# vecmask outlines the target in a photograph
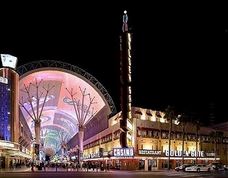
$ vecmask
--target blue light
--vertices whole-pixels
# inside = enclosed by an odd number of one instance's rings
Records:
[[[11,126],[10,118],[11,118],[10,97],[10,89],[9,91],[10,85],[8,84],[0,83],[0,139],[2,140],[11,141],[11,129],[10,124]]]

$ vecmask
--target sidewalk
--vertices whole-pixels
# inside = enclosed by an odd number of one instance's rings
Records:
[[[38,168],[34,168],[34,172],[95,172],[93,173],[100,172],[113,172],[113,170],[105,171],[106,170],[102,171],[99,168],[98,170],[96,169],[92,170],[94,169],[87,169],[89,170],[82,168],[84,169],[77,169],[79,170],[71,168],[65,169],[67,168],[62,168],[58,167],[56,170],[56,167],[45,167],[45,170],[43,167],[42,170],[38,170]],[[32,172],[31,167],[28,167],[24,166],[20,168],[11,169],[7,168],[9,169],[0,169],[0,173],[9,172]]]
[[[5,172],[26,172],[31,171],[31,167],[22,166],[21,168],[10,168],[12,169],[8,168],[2,168],[0,169],[0,173]]]
[[[38,170],[37,168],[34,168],[34,172],[95,172],[93,173],[100,172],[105,172],[103,173],[112,172],[120,172],[124,171],[137,172],[175,172],[175,170],[162,169],[156,170],[147,170],[149,171],[141,170],[117,170],[111,169],[107,171],[107,170],[102,171],[99,169],[87,169],[89,170],[82,168],[84,169],[76,169],[70,168],[66,169],[62,168],[57,168],[57,170],[56,171],[56,167],[47,167],[44,169],[43,167],[42,170]],[[22,166],[24,167],[12,169],[0,169],[0,173],[9,172],[32,172],[30,167]]]

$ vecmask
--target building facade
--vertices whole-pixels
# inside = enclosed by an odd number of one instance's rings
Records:
[[[21,128],[22,124],[19,118],[19,87],[18,89],[19,83],[19,76],[16,71],[10,68],[5,67],[0,69],[0,168],[8,168],[14,166],[12,165],[21,164],[22,160],[27,157],[31,157],[30,154],[30,148],[31,144],[29,140],[27,139],[28,144],[26,145],[20,144],[20,140],[25,138],[21,134]]]
[[[83,156],[85,162],[89,162],[95,164],[101,164],[112,166],[110,167],[118,169],[135,170],[139,169],[148,170],[167,168],[168,164],[168,160],[170,160],[170,167],[173,168],[183,163],[204,163],[208,164],[211,162],[218,161],[227,164],[227,156],[228,134],[227,132],[222,132],[222,137],[218,138],[214,137],[213,134],[214,129],[205,127],[200,127],[190,122],[186,123],[184,131],[181,123],[174,119],[170,139],[170,152],[169,149],[169,133],[170,123],[164,118],[165,114],[162,112],[147,109],[132,107],[132,116],[133,120],[132,124],[128,124],[129,129],[133,130],[132,135],[128,135],[128,148],[121,148],[120,141],[121,127],[120,129],[121,111],[109,119],[108,128],[83,141],[84,143],[84,151]],[[133,136],[137,143],[133,145],[131,140]]]

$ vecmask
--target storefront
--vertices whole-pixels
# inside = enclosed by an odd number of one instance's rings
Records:
[[[19,150],[19,144],[7,141],[1,140],[0,141],[0,168],[12,168],[18,165],[25,164],[26,164],[27,160],[30,160],[32,157],[28,151],[24,153]]]
[[[184,151],[182,156],[182,151],[172,150],[171,149],[170,154],[169,156],[169,151],[165,151],[163,152],[159,150],[152,150],[140,149],[142,150],[138,150],[138,155],[134,157],[136,158],[134,159],[138,160],[138,169],[147,171],[151,171],[159,169],[167,169],[170,164],[170,166],[171,170],[178,166],[182,164],[183,160],[185,164],[186,163],[190,163],[192,164],[201,163],[208,164],[214,161],[214,160],[218,160],[221,158],[214,158],[214,153],[206,153],[203,151],[197,151],[199,152],[191,151]],[[170,162],[168,165],[168,160],[170,160]]]
[[[159,169],[158,168],[158,157],[161,156],[161,151],[159,150],[153,150],[143,149],[139,149],[138,152],[138,159],[139,165],[138,169],[143,170],[150,171]]]

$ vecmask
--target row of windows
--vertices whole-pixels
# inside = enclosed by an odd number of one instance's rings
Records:
[[[98,140],[95,141],[88,144],[84,146],[84,149],[86,149],[97,146],[97,145],[106,143],[112,141],[112,134],[108,134],[110,135],[107,135]]]
[[[169,137],[169,133],[168,131],[150,130],[145,130],[147,129],[139,130],[138,128],[137,133],[137,137],[154,138],[159,138],[159,135],[161,135],[161,138],[164,139],[168,139]],[[100,139],[88,144],[84,146],[84,149],[87,149],[96,146],[100,144],[106,143],[112,141],[112,137],[113,135],[113,140],[119,139],[121,131],[119,130],[116,131],[112,134],[114,135],[110,134],[105,136]],[[178,132],[172,132],[171,134],[171,138],[172,140],[176,139],[178,140],[182,140],[182,133]],[[198,141],[209,142],[213,142],[212,138],[209,136],[202,135],[198,137]],[[196,135],[194,134],[188,134],[190,133],[186,134],[185,133],[184,140],[191,141],[195,141],[196,139]],[[228,143],[228,138],[224,137],[223,139],[223,143]],[[217,143],[219,143],[222,141],[217,140]],[[141,146],[140,148],[142,149]]]
[[[95,140],[97,141],[94,141],[84,146],[84,149],[86,149],[97,146],[98,144],[99,146],[99,140]]]
[[[162,139],[168,139],[169,137],[169,133],[168,131],[150,130],[145,129],[141,130],[138,129],[137,131],[137,135],[138,137],[153,138],[159,138],[160,135]],[[214,138],[207,135],[199,135],[198,137],[198,141],[209,142],[213,142],[214,140]],[[184,140],[193,141],[195,141],[197,137],[196,138],[196,134],[188,133],[187,132],[184,136]],[[171,139],[183,140],[182,139],[183,134],[179,132],[172,132],[171,135]],[[223,142],[224,143],[228,143],[228,138],[224,137],[222,138],[224,139],[218,138],[216,140],[217,143]]]
[[[115,140],[119,138],[120,136],[121,131],[119,130],[116,131],[112,134],[107,135],[103,137],[102,138],[88,144],[84,146],[84,149],[86,149],[96,146],[100,144],[102,144],[112,141],[112,138]]]
[[[110,135],[107,135],[101,138],[101,144],[106,143],[110,141],[112,141],[112,134],[108,134]]]
[[[114,132],[113,135],[113,139],[115,140],[120,138],[120,134],[121,132],[122,131],[118,130]]]

